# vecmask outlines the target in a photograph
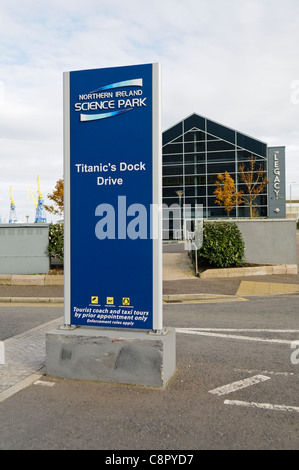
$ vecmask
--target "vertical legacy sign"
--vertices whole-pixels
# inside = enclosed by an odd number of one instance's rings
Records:
[[[160,64],[146,64],[133,66],[69,72],[64,73],[64,169],[65,242],[65,324],[118,328],[145,329],[162,329],[162,247],[161,224],[162,185],[160,97]]]

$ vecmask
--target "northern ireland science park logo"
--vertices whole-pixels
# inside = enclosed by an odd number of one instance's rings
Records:
[[[75,103],[75,112],[80,113],[80,121],[85,122],[98,120],[108,118],[129,112],[130,111],[137,107],[139,108],[148,106],[146,102],[147,98],[143,96],[143,78],[135,79],[123,81],[106,85],[86,94],[79,94],[78,98],[78,102]]]

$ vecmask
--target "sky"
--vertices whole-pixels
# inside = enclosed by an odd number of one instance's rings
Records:
[[[63,177],[63,72],[68,71],[160,62],[162,70],[162,127],[163,131],[194,112],[263,141],[270,146],[286,146],[286,197],[299,198],[299,0],[142,0],[13,0],[0,0],[0,215],[3,222],[8,222],[10,207],[10,190],[11,186],[19,222],[34,222],[35,208],[29,189],[37,199],[37,177],[40,177],[41,190],[46,203],[48,194],[53,192],[57,180]],[[47,213],[47,222],[58,220]]]

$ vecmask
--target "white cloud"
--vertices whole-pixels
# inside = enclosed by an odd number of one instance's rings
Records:
[[[145,0],[84,0],[50,0],[43,2],[36,0],[16,0],[12,2],[0,2],[0,146],[0,215],[8,217],[9,208],[9,186],[14,186],[15,201],[20,213],[26,212],[25,203],[29,186],[36,187],[36,178],[39,174],[44,195],[52,191],[63,170],[62,141],[62,71],[152,62],[162,62],[163,130],[194,112],[198,113],[266,141],[270,145],[287,145],[287,171],[288,185],[293,181],[299,182],[298,147],[298,131],[299,103],[292,102],[292,83],[299,79],[299,0],[243,0],[183,0],[153,0],[149,2]]]

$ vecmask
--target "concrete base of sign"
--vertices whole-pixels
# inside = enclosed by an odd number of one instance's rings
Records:
[[[134,330],[111,330],[82,327],[72,329],[60,328],[48,332],[46,336],[46,374],[53,377],[129,384],[158,387],[164,387],[175,372],[176,367],[175,330],[171,327],[158,332]]]

